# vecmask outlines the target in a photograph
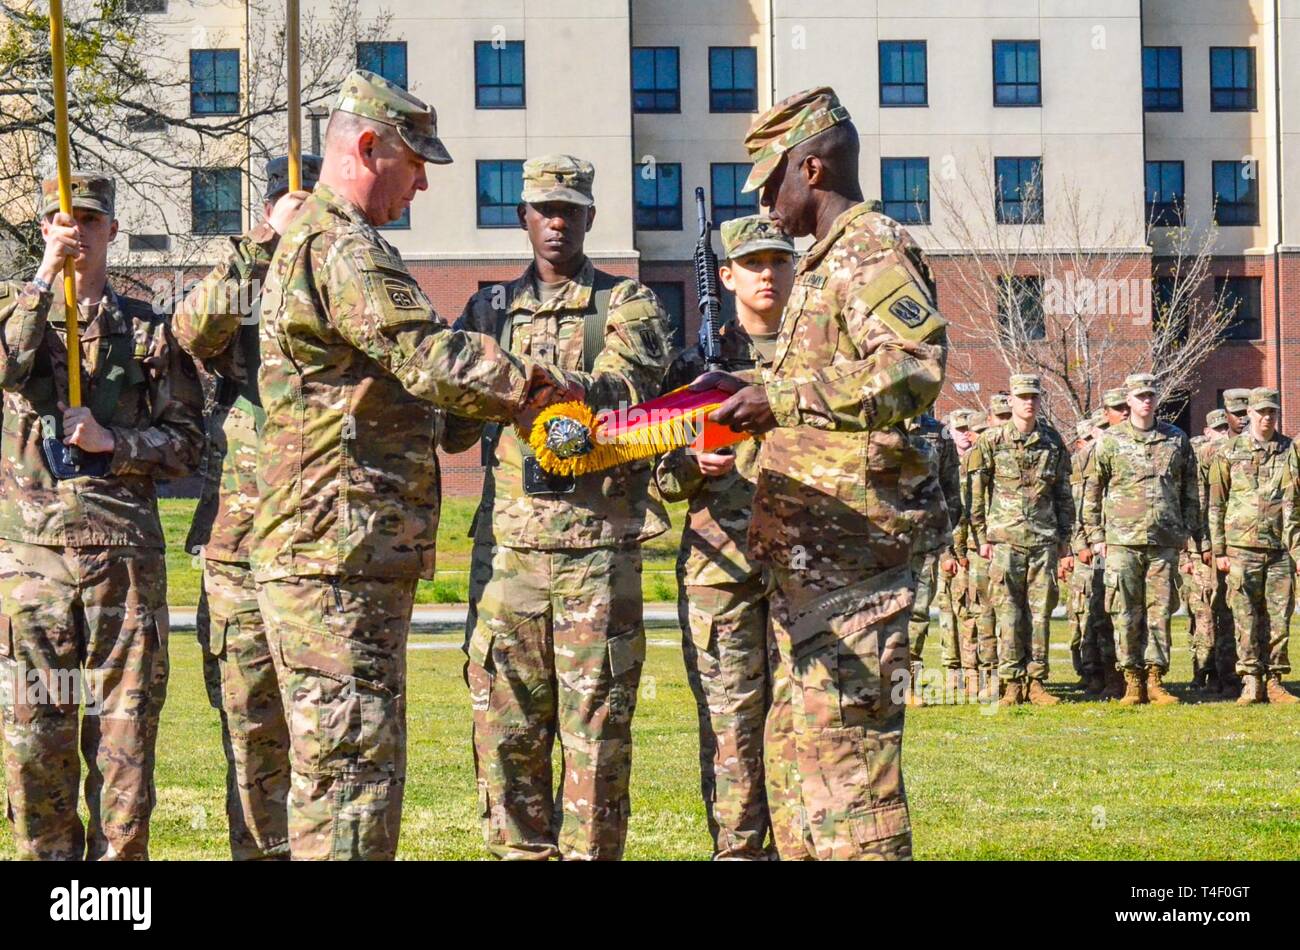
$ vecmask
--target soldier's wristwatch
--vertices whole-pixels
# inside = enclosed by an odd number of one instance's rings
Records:
[[[38,289],[42,294],[51,292],[51,285],[39,276],[32,276],[30,283]]]

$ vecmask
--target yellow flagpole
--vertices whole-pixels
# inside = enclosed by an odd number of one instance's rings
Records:
[[[291,191],[301,190],[301,99],[300,76],[299,0],[287,0],[286,22],[287,58],[286,68],[288,81],[287,86],[288,150],[288,184]]]
[[[72,214],[70,180],[71,176],[67,97],[67,79],[65,57],[63,9],[62,0],[50,0],[50,31],[56,132],[57,175],[60,211],[64,214]],[[79,319],[75,285],[75,266],[72,258],[67,258],[64,267],[64,289],[67,337],[68,389],[68,405],[75,408],[81,406]]]

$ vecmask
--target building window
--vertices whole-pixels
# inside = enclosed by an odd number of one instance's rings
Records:
[[[163,13],[167,13],[167,4],[166,0],[126,0],[124,11],[130,13],[144,14]]]
[[[1211,111],[1252,111],[1256,110],[1255,49],[1250,47],[1210,47]]]
[[[1002,276],[998,282],[998,320],[1000,332],[1016,340],[1041,340],[1046,338],[1046,331],[1042,300],[1042,278],[1037,276]]]
[[[1229,340],[1259,340],[1262,336],[1261,303],[1261,277],[1216,277],[1215,288],[1216,299],[1220,301],[1224,311],[1233,314],[1223,337]]]
[[[240,168],[217,168],[204,170],[194,170],[191,174],[191,216],[193,233],[203,235],[238,234],[242,229],[242,181]]]
[[[709,52],[710,112],[753,112],[757,110],[757,80],[756,49],[752,47],[710,47]]]
[[[928,224],[930,220],[929,179],[929,158],[884,158],[881,165],[882,197],[885,214],[904,224]]]
[[[681,281],[648,281],[647,286],[657,298],[662,308],[668,315],[670,323],[670,334],[671,345],[674,350],[680,350],[686,346],[685,303],[685,287]]]
[[[749,163],[715,163],[710,165],[711,173],[711,216],[713,228],[718,228],[724,221],[758,213],[757,192],[741,193],[752,167]]]
[[[240,66],[238,49],[190,50],[191,115],[214,115],[239,114]]]
[[[1037,106],[1041,104],[1040,61],[1040,45],[1038,40],[1028,41],[993,41],[994,88],[994,106]]]
[[[378,230],[409,230],[411,225],[410,207],[408,206],[399,218],[387,224],[378,226]]]
[[[1042,182],[1041,157],[1005,157],[995,159],[995,172],[996,216],[998,223],[1028,223],[1035,224],[1043,222]]]
[[[516,211],[522,192],[522,160],[483,160],[476,162],[477,180],[477,228],[518,228],[518,217]]]
[[[128,250],[133,253],[138,252],[167,252],[170,248],[170,237],[166,234],[133,233],[128,236]]]
[[[881,106],[925,106],[927,102],[927,49],[925,41],[881,41],[879,45],[879,98]]]
[[[167,128],[166,120],[161,115],[143,114],[126,116],[126,130],[135,133],[143,133],[164,132]]]
[[[1146,166],[1146,208],[1148,224],[1156,226],[1175,226],[1180,223],[1184,214],[1184,163],[1180,161],[1147,161]]]
[[[475,46],[476,95],[476,107],[480,109],[521,109],[525,107],[524,41],[476,41]]]
[[[680,113],[679,49],[675,47],[640,47],[632,49],[633,109],[639,113]]]
[[[407,89],[407,44],[402,41],[381,41],[377,42],[357,42],[357,67],[374,73],[403,89]]]
[[[677,163],[657,163],[634,166],[635,228],[639,230],[682,230],[681,164]]]
[[[1183,111],[1182,83],[1182,47],[1143,47],[1143,91],[1145,111]]]
[[[1213,163],[1214,215],[1216,224],[1232,226],[1254,226],[1259,224],[1258,191],[1258,163],[1254,161],[1217,161]]]

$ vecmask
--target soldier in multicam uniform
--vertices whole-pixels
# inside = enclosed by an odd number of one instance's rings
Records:
[[[763,775],[763,733],[771,692],[767,645],[768,607],[767,584],[761,568],[749,558],[747,539],[760,443],[747,439],[726,454],[679,449],[663,457],[656,467],[656,481],[665,501],[690,500],[688,519],[682,538],[677,567],[684,659],[699,718],[702,791],[716,859],[764,859],[773,853],[767,842],[770,827]],[[731,219],[720,226],[725,259],[720,271],[723,284],[736,295],[737,321],[726,323],[721,334],[722,355],[728,368],[756,367],[755,379],[771,364],[782,311],[794,279],[794,246],[792,240],[762,215]],[[707,370],[701,346],[685,350],[670,366],[663,387],[667,391],[687,384]]]
[[[0,701],[4,706],[4,761],[13,838],[19,858],[49,860],[146,859],[153,806],[156,737],[168,679],[168,624],[164,539],[156,502],[155,479],[187,475],[196,465],[202,449],[202,392],[193,364],[177,346],[167,321],[146,302],[117,293],[106,278],[108,244],[117,236],[112,178],[75,172],[70,176],[73,215],[60,214],[56,179],[42,182],[41,211],[46,250],[36,276],[24,286],[0,288],[0,386],[4,391],[4,425],[0,451]],[[63,264],[74,258],[80,326],[83,407],[69,409]],[[90,453],[82,464],[103,474],[58,480],[42,452],[45,437]],[[79,744],[87,765],[85,797],[89,828],[78,817]],[[86,689],[68,696],[69,674]]]
[[[1213,665],[1217,673],[1219,696],[1236,699],[1240,694],[1243,684],[1236,672],[1237,650],[1233,616],[1227,602],[1226,576],[1217,571],[1217,566],[1212,556],[1209,566],[1214,570],[1215,577]],[[1218,450],[1226,441],[1246,432],[1248,419],[1248,403],[1251,390],[1246,388],[1231,388],[1224,391],[1222,395],[1228,430],[1224,438],[1205,447],[1198,454],[1198,467],[1208,507],[1209,473]],[[1208,508],[1202,515],[1208,520]]]
[[[1098,442],[1084,479],[1084,528],[1089,547],[1080,556],[1089,561],[1097,555],[1107,558],[1103,575],[1105,605],[1114,625],[1117,659],[1125,678],[1126,690],[1120,704],[1180,702],[1162,686],[1170,663],[1170,621],[1177,595],[1175,580],[1178,553],[1185,545],[1195,557],[1201,557],[1202,527],[1197,494],[1195,458],[1186,435],[1180,429],[1157,420],[1156,379],[1150,374],[1133,374],[1125,380],[1131,419],[1110,429]]]
[[[575,477],[547,476],[525,441],[512,432],[487,432],[487,477],[474,524],[473,572],[466,644],[480,806],[487,847],[496,857],[618,860],[623,853],[630,807],[631,729],[645,648],[641,578],[641,544],[667,530],[667,513],[649,489],[652,471],[648,461]],[[597,410],[635,404],[658,394],[668,359],[667,318],[652,294],[635,280],[599,272],[584,253],[584,241],[595,215],[592,164],[568,155],[548,155],[525,162],[518,217],[533,247],[533,263],[521,276],[501,287],[488,287],[471,297],[456,327],[496,336],[507,350],[542,362],[586,390],[588,403]],[[459,452],[479,440],[483,427],[450,419],[444,445]],[[558,793],[552,770],[552,749],[558,735],[564,775]]]
[[[975,437],[961,462],[963,517],[954,534],[954,550],[961,559],[961,570],[964,577],[965,599],[964,611],[959,613],[960,631],[960,654],[963,667],[969,674],[968,657],[973,656],[978,670],[978,698],[998,700],[1000,689],[998,677],[999,647],[996,619],[989,583],[989,561],[980,552],[970,528],[969,516],[971,508],[974,473],[970,466],[974,447],[991,425],[989,415],[983,412],[973,412],[970,417],[970,431]],[[959,574],[959,583],[964,579]]]
[[[959,408],[949,415],[948,429],[958,460],[957,466],[958,486],[957,507],[949,513],[954,520],[951,543],[939,561],[937,602],[939,614],[941,641],[941,661],[950,682],[960,677],[967,697],[973,699],[978,697],[980,686],[980,673],[974,623],[970,615],[973,593],[968,582],[970,561],[966,551],[968,531],[966,504],[969,484],[964,462],[975,442],[977,435],[972,429],[971,420],[975,412]],[[996,658],[994,649],[994,656],[990,663],[989,676]]]
[[[416,192],[427,187],[424,164],[451,161],[437,135],[435,112],[415,97],[372,73],[358,70],[344,80],[330,120],[319,182],[276,246],[262,297],[259,386],[265,418],[258,444],[258,489],[251,553],[261,610],[290,729],[289,843],[294,859],[393,859],[397,848],[406,770],[406,647],[417,579],[433,577],[440,488],[435,446],[442,416],[437,407],[497,419],[525,417],[540,404],[568,394],[554,375],[504,352],[490,337],[453,331],[441,320],[395,250],[375,228],[401,216]]]
[[[281,156],[268,163],[262,222],[244,235],[229,240],[224,259],[186,297],[173,316],[177,341],[215,381],[215,396],[207,420],[209,450],[204,471],[203,490],[186,543],[187,551],[203,556],[203,574],[196,623],[209,701],[220,712],[223,746],[227,762],[226,806],[233,860],[288,859],[289,734],[249,558],[256,498],[257,429],[263,414],[257,388],[258,350],[258,298],[277,242],[306,196],[303,192],[288,194],[288,159]],[[302,185],[309,191],[319,174],[320,158],[302,155]]]
[[[1009,422],[1012,416],[1010,393],[1006,391],[999,391],[990,398],[989,413],[991,426],[997,426]]]
[[[930,623],[930,607],[938,586],[938,565],[941,558],[951,550],[952,530],[961,513],[961,485],[959,456],[953,440],[942,425],[929,412],[909,420],[907,427],[911,443],[926,454],[931,477],[937,481],[944,503],[943,511],[936,509],[917,534],[912,557],[912,567],[917,586],[909,623],[909,639],[911,655],[911,689],[907,702],[912,705],[925,705],[921,688],[922,675],[922,654]],[[948,667],[944,692],[953,696],[960,687],[960,670]],[[933,487],[926,486],[924,491],[933,495]]]
[[[772,625],[776,662],[765,753],[768,794],[777,846],[782,859],[910,858],[911,830],[901,766],[905,694],[910,676],[907,625],[914,590],[909,556],[919,526],[943,501],[920,490],[931,480],[926,459],[911,443],[901,423],[931,407],[943,383],[947,326],[935,308],[933,279],[918,247],[898,224],[861,198],[858,135],[832,90],[821,86],[780,101],[753,123],[745,141],[754,165],[745,190],[762,187],[761,202],[791,236],[815,235],[817,241],[799,261],[793,293],[783,316],[771,378],[759,387],[722,374],[706,374],[694,386],[724,385],[739,388],[711,418],[750,432],[765,432],[750,532],[750,553],[773,572]]]
[[[1237,672],[1244,681],[1238,704],[1261,702],[1292,704],[1299,702],[1282,684],[1282,677],[1290,671],[1288,651],[1290,618],[1294,604],[1295,557],[1300,554],[1300,458],[1291,439],[1277,432],[1276,422],[1280,407],[1277,390],[1261,387],[1250,391],[1248,431],[1225,441],[1216,451],[1209,478],[1209,526],[1212,548],[1219,571],[1227,576],[1228,601],[1234,617],[1237,634]]]
[[[1055,429],[1037,417],[1042,385],[1035,374],[1015,374],[1010,378],[1012,420],[985,432],[972,450],[969,468],[972,474],[970,524],[975,543],[990,565],[990,590],[1000,633],[999,656],[1003,706],[1027,701],[1037,705],[1055,705],[1058,701],[1044,687],[1049,674],[1049,640],[1051,615],[1058,599],[1057,580],[1058,559],[1069,570],[1075,513],[1069,486],[1069,455],[1063,439]]]
[[[1216,660],[1216,630],[1225,623],[1231,630],[1231,614],[1227,607],[1224,579],[1217,571],[1214,564],[1184,556],[1180,568],[1184,574],[1183,594],[1188,616],[1189,647],[1192,654],[1194,685],[1210,694],[1218,694],[1222,688]],[[1209,538],[1209,479],[1210,463],[1219,443],[1227,438],[1229,430],[1228,415],[1222,408],[1207,412],[1204,434],[1190,440],[1197,462],[1198,499],[1205,522],[1203,529],[1204,536]]]

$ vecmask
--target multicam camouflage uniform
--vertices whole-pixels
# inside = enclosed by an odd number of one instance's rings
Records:
[[[778,426],[764,438],[750,534],[750,553],[773,573],[772,622],[776,664],[765,746],[767,784],[775,837],[781,859],[909,858],[911,834],[901,762],[908,651],[907,626],[913,596],[910,554],[918,527],[941,500],[919,491],[930,480],[928,465],[900,424],[931,406],[942,384],[946,351],[946,324],[934,307],[933,282],[920,250],[901,227],[869,201],[845,209],[799,261],[766,393]],[[782,161],[786,150],[849,117],[831,90],[822,86],[780,102],[753,123],[745,141],[755,163],[745,189],[758,188]]]
[[[1214,557],[1227,557],[1230,567],[1227,577],[1228,599],[1237,632],[1237,674],[1243,677],[1269,680],[1268,700],[1280,701],[1281,678],[1290,671],[1288,651],[1290,619],[1294,604],[1294,553],[1300,545],[1300,466],[1292,439],[1277,433],[1269,442],[1261,442],[1248,430],[1225,441],[1216,452],[1210,474],[1208,522]],[[1251,408],[1278,407],[1276,390],[1256,389],[1251,394]]]
[[[963,500],[966,494],[967,480],[964,475],[963,459],[970,452],[957,449],[954,440],[953,445],[957,455],[957,479],[958,493],[949,515],[952,524],[951,541],[940,562],[950,557],[955,566],[951,574],[941,569],[937,573],[937,590],[935,602],[939,616],[941,665],[953,675],[964,669],[967,689],[973,693],[978,687],[978,668],[975,642],[973,632],[969,644],[958,641],[967,610],[966,569],[960,565],[964,559],[969,563],[965,553],[967,526]],[[963,409],[953,410],[948,417],[949,430],[967,430],[973,412]]]
[[[1207,687],[1211,680],[1222,681],[1226,678],[1220,668],[1217,645],[1225,625],[1231,637],[1232,615],[1227,603],[1225,577],[1218,573],[1213,563],[1205,564],[1203,560],[1186,557],[1191,572],[1184,575],[1184,598],[1188,613],[1189,645],[1192,653],[1194,682]],[[1201,436],[1190,439],[1197,462],[1198,499],[1204,520],[1203,537],[1211,537],[1208,524],[1209,510],[1209,473],[1215,454],[1225,441],[1226,429],[1226,413],[1220,409],[1207,414],[1207,428],[1224,430],[1211,437]]]
[[[164,540],[156,503],[155,478],[188,475],[202,448],[202,393],[194,367],[173,339],[168,323],[145,302],[116,294],[111,288],[81,324],[82,390],[97,421],[112,431],[115,443],[107,476],[54,480],[40,448],[46,424],[63,438],[59,402],[67,402],[66,322],[61,283],[51,294],[31,283],[0,292],[0,384],[4,391],[4,427],[0,450],[0,669],[9,811],[16,851],[20,858],[47,860],[147,859],[149,824],[155,802],[154,761],[157,730],[168,682],[168,625]],[[78,173],[73,176],[73,205],[113,217],[112,179]],[[85,789],[88,830],[78,817],[79,741],[87,766]],[[45,181],[43,215],[58,210],[56,183]],[[85,692],[68,694],[67,685],[80,673]]]
[[[203,556],[203,573],[196,622],[209,700],[220,716],[227,767],[226,806],[233,860],[288,859],[289,735],[250,562],[250,539],[256,502],[257,427],[263,412],[257,390],[258,350],[258,298],[279,236],[265,221],[244,236],[230,239],[225,258],[187,296],[174,313],[174,328],[178,342],[216,382],[216,395],[207,418],[209,450],[203,473],[204,486],[186,543],[186,551]],[[268,163],[267,201],[274,201],[288,190],[287,159],[280,157]],[[319,157],[302,156],[303,186],[310,190],[319,174]]]
[[[914,446],[925,453],[932,478],[936,480],[945,505],[942,512],[934,511],[935,517],[925,524],[917,536],[911,561],[916,585],[916,591],[909,622],[909,636],[913,683],[918,682],[922,661],[922,654],[930,623],[930,607],[940,585],[938,565],[942,556],[950,552],[953,526],[961,516],[961,485],[960,462],[954,442],[937,420],[929,414],[922,414],[908,423],[909,436]],[[936,493],[930,485],[924,490],[932,496]]]
[[[272,260],[262,299],[259,388],[266,416],[258,448],[258,499],[251,542],[258,596],[290,730],[289,840],[294,859],[392,859],[397,849],[405,775],[406,643],[417,579],[433,577],[440,488],[436,449],[441,407],[464,414],[506,419],[525,407],[534,367],[502,352],[491,338],[451,331],[437,315],[396,250],[380,236],[361,209],[322,181],[283,235]],[[391,124],[415,153],[431,163],[451,160],[437,138],[433,109],[374,74],[358,70],[345,79],[334,108]]]
[[[970,514],[974,474],[971,468],[973,445],[961,460],[962,500],[963,514],[954,533],[954,551],[959,559],[966,559],[955,579],[955,587],[961,593],[960,608],[957,612],[958,626],[957,649],[945,655],[945,665],[952,668],[958,660],[968,676],[973,671],[977,671],[977,679],[982,681],[987,692],[993,684],[998,664],[998,641],[995,615],[989,584],[989,561],[980,554],[970,527]],[[978,411],[971,416],[971,430],[981,434],[988,429],[988,416]]]
[[[690,501],[677,562],[678,606],[687,676],[696,701],[699,724],[701,787],[716,859],[766,859],[773,856],[763,770],[763,733],[771,696],[767,638],[769,611],[766,580],[760,568],[748,558],[747,539],[760,444],[751,438],[734,446],[735,466],[717,478],[703,475],[687,448],[662,456],[655,469],[655,481],[665,501]],[[720,230],[725,254],[729,260],[769,248],[794,255],[794,243],[764,216],[754,215],[725,221]],[[771,363],[776,335],[751,335],[738,321],[725,324],[719,338],[724,365],[731,371],[754,377]],[[681,353],[668,369],[663,387],[666,392],[689,383],[708,369],[702,348],[697,345]]]
[[[1109,615],[1104,608],[1102,569],[1100,558],[1086,564],[1076,557],[1069,578],[1069,611],[1072,655],[1077,657],[1077,670],[1094,689],[1115,672],[1115,642]],[[1085,477],[1096,443],[1091,437],[1094,423],[1085,419],[1080,425],[1080,435],[1088,439],[1086,444],[1076,450],[1071,461],[1071,495],[1075,510],[1075,521],[1071,547],[1076,553],[1087,547],[1082,518]]]
[[[651,466],[644,462],[525,488],[525,468],[536,464],[526,441],[507,429],[495,446],[473,528],[475,541],[466,646],[481,810],[487,848],[504,858],[618,859],[622,856],[630,810],[631,728],[645,648],[641,580],[641,543],[667,530],[667,512],[650,492]],[[589,260],[547,300],[540,299],[535,266],[502,288],[488,287],[473,296],[455,326],[507,339],[509,350],[554,366],[585,387],[588,404],[597,409],[633,405],[657,394],[667,362],[666,317],[651,293],[638,282],[598,272]],[[568,156],[547,156],[525,163],[523,201],[591,204],[592,165]],[[481,429],[452,419],[445,442],[450,451],[461,451],[478,439]],[[589,320],[599,320],[601,294],[609,301],[599,342],[587,343]],[[552,747],[559,736],[564,778],[557,794],[552,770]]]
[[[976,547],[991,545],[990,590],[1001,636],[999,678],[1008,690],[1016,683],[1042,686],[1049,674],[1049,639],[1051,614],[1057,602],[1057,564],[1059,547],[1068,543],[1073,532],[1074,510],[1069,488],[1069,454],[1058,431],[1039,420],[1032,431],[1022,434],[1011,421],[986,431],[973,447],[969,467],[973,475],[970,523]],[[1017,374],[1011,380],[1013,395],[1037,395],[1041,390],[1036,376]]]
[[[1161,678],[1168,672],[1170,657],[1170,619],[1175,606],[1178,551],[1185,546],[1199,558],[1202,526],[1198,505],[1195,458],[1186,435],[1179,429],[1160,421],[1144,432],[1127,420],[1106,432],[1098,442],[1085,478],[1083,522],[1088,544],[1106,544],[1106,563],[1103,575],[1105,606],[1114,624],[1117,661],[1131,687],[1163,693]],[[1128,393],[1154,392],[1154,378],[1141,373],[1126,380]]]

